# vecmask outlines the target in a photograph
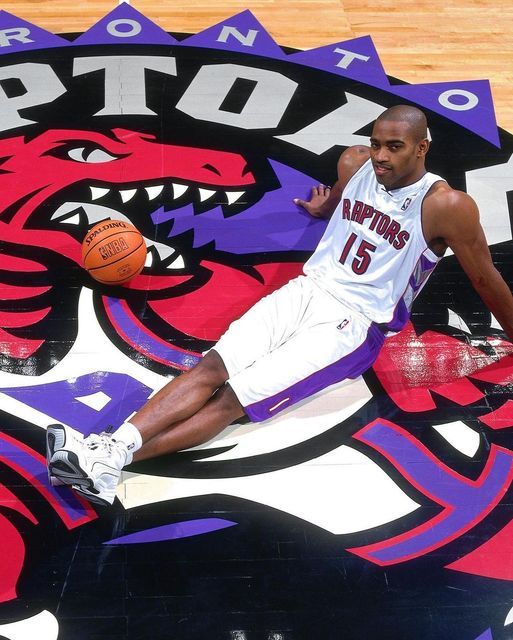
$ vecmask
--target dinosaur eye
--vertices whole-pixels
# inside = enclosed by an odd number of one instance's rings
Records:
[[[110,162],[119,158],[112,155],[100,148],[96,147],[92,149],[84,147],[76,147],[67,151],[67,155],[73,160],[84,163],[99,163]]]

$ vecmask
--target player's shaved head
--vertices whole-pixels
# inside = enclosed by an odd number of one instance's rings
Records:
[[[419,109],[415,107],[407,105],[398,105],[390,108],[385,111],[376,119],[376,123],[381,122],[404,122],[408,124],[411,135],[416,142],[427,138],[427,122],[425,114]]]

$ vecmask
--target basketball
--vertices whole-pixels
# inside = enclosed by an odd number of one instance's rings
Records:
[[[106,220],[97,224],[89,230],[82,243],[82,256],[83,266],[94,279],[103,284],[119,285],[127,282],[142,271],[147,255],[147,249],[142,235],[137,228],[126,222],[118,220]]]

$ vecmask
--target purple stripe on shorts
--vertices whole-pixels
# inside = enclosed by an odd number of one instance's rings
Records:
[[[385,339],[384,335],[377,325],[372,324],[369,329],[365,341],[353,352],[282,391],[268,398],[244,407],[246,413],[253,422],[258,422],[268,419],[281,411],[331,385],[346,379],[356,378],[369,368],[377,358]]]

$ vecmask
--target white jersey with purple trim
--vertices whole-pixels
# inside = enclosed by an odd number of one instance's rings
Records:
[[[318,285],[339,300],[390,331],[399,331],[407,322],[413,301],[440,259],[427,247],[422,228],[422,205],[424,197],[434,183],[444,178],[428,172],[419,181],[405,187],[388,191],[377,181],[371,161],[369,159],[349,181],[338,205],[317,248],[304,267],[304,273],[315,280]]]

